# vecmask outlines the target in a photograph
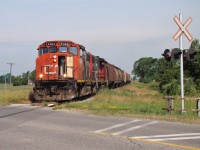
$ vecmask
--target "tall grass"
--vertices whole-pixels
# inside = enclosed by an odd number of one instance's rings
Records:
[[[57,108],[63,108],[80,110],[102,115],[116,115],[134,117],[140,117],[158,119],[170,120],[187,122],[194,123],[200,123],[200,118],[198,118],[197,114],[191,111],[191,110],[195,108],[195,101],[185,101],[185,110],[187,111],[186,115],[180,115],[179,109],[181,105],[179,100],[174,100],[174,106],[175,110],[170,115],[166,110],[162,110],[163,107],[166,107],[167,103],[163,98],[163,96],[156,91],[149,89],[150,85],[143,84],[139,85],[141,83],[133,83],[127,86],[116,89],[106,89],[98,93],[92,101],[86,102],[76,102],[68,103],[54,107]]]
[[[152,95],[148,94],[142,95],[136,95],[134,91],[129,91],[118,89],[111,90],[107,89],[106,89],[98,93],[93,100],[89,102],[79,103],[69,103],[65,104],[66,109],[67,108],[71,108],[80,109],[91,110],[96,113],[101,114],[114,114],[118,115],[129,114],[147,114],[145,113],[152,114],[166,114],[166,112],[161,110],[162,106],[166,103],[162,100],[162,96],[158,95]]]
[[[6,89],[5,90],[5,86],[4,84],[0,84],[0,105],[6,105],[16,103],[30,103],[28,99],[29,92],[32,90],[33,86],[28,85],[24,86],[13,86],[9,84],[6,85]]]

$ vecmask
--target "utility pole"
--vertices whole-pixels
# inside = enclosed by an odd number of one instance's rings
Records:
[[[6,63],[10,65],[10,85],[12,82],[11,83],[12,72],[12,66],[16,63],[13,63],[9,62],[11,63]]]

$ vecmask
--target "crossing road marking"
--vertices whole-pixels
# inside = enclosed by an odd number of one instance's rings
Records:
[[[190,146],[183,145],[166,142],[156,141],[146,139],[134,138],[133,137],[130,139],[134,140],[146,142],[158,144],[163,145],[167,145],[168,146],[182,148],[192,150],[200,150],[200,148],[198,148]],[[120,137],[124,138],[121,136],[120,136]]]
[[[186,137],[172,138],[158,139],[151,139],[149,140],[158,141],[166,141],[179,140],[185,140],[196,139],[200,139],[200,136],[195,136],[193,137]]]
[[[112,135],[118,135],[128,132],[141,128],[149,125],[157,123],[157,121],[152,121],[154,122],[151,122],[144,124],[133,127],[120,131],[112,133]]]
[[[198,139],[200,139],[200,133],[184,133],[182,134],[174,134],[162,135],[158,135],[142,136],[131,137],[129,138],[136,139],[146,139],[152,141],[166,141],[181,140]],[[112,133],[109,134],[114,136],[123,134],[131,131],[145,127],[149,125],[155,124],[159,121],[153,121],[141,125],[135,126],[132,127],[124,130],[119,131]],[[96,129],[95,133],[104,133],[106,131],[116,128],[120,127],[133,123],[138,122],[143,120],[136,119],[128,122],[127,122],[114,125],[103,129],[97,130]]]
[[[176,134],[160,135],[144,136],[131,137],[129,138],[138,139],[147,139],[153,141],[168,141],[177,140],[181,140],[196,139],[200,139],[200,136],[197,135],[200,135],[200,133],[186,133],[184,134]]]
[[[96,130],[95,133],[105,132],[106,131],[116,128],[127,125],[132,123],[142,121],[138,119],[136,119],[125,123],[117,124],[110,127],[105,128],[100,130]]]
[[[176,134],[160,135],[142,136],[131,137],[127,136],[120,135],[120,134],[135,130],[149,125],[157,123],[159,121],[155,121],[140,125],[130,128],[120,131],[113,133],[108,133],[104,132],[115,128],[121,127],[135,122],[143,121],[142,120],[136,119],[125,123],[117,124],[103,129],[97,130],[94,132],[97,134],[107,135],[116,136],[123,138],[126,138],[134,140],[146,142],[158,144],[181,148],[193,150],[200,150],[199,148],[197,148],[190,146],[186,146],[172,143],[166,142],[165,141],[179,140],[192,139],[200,139],[200,133],[192,133]]]

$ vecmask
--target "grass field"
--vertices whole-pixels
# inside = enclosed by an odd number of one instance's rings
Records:
[[[181,105],[179,100],[174,100],[174,106],[175,110],[170,115],[166,110],[162,110],[163,107],[166,107],[166,100],[163,99],[163,95],[159,94],[156,90],[151,90],[157,88],[156,84],[145,84],[134,82],[129,85],[119,88],[110,90],[108,89],[101,91],[95,96],[93,100],[84,102],[75,102],[67,103],[53,107],[56,109],[58,108],[61,109],[70,109],[82,111],[96,114],[101,115],[113,115],[129,117],[140,117],[145,118],[158,119],[172,121],[178,121],[190,123],[196,123],[200,124],[200,119],[197,115],[197,113],[190,111],[196,107],[195,101],[185,101],[185,110],[188,112],[184,115],[180,115],[179,109]]]
[[[31,90],[32,90],[33,86],[28,85],[24,86],[13,86],[9,84],[6,85],[6,89],[5,90],[5,86],[4,84],[0,84],[0,105],[6,105],[16,103],[30,103],[30,101],[28,99],[28,95]]]
[[[131,84],[126,86],[115,89],[105,89],[101,91],[96,95],[89,102],[88,100],[84,101],[68,102],[58,105],[54,106],[54,109],[69,109],[77,111],[82,111],[87,113],[91,113],[99,115],[112,115],[128,117],[138,117],[154,119],[158,119],[172,121],[177,121],[191,123],[196,123],[200,124],[200,119],[195,112],[190,111],[196,107],[196,102],[191,100],[185,100],[185,106],[186,114],[181,116],[179,110],[181,105],[178,97],[175,98],[174,105],[175,111],[172,112],[172,114],[168,114],[168,112],[161,109],[167,105],[166,100],[163,99],[163,95],[159,94],[157,90],[158,87],[156,83],[147,84],[143,84],[138,82],[132,82]],[[6,92],[5,89],[4,84],[0,84],[0,105],[6,105],[16,103],[31,103],[28,99],[29,92],[32,90],[33,86],[18,86],[14,87],[11,85],[7,85]],[[48,103],[43,103],[39,105],[45,105]]]

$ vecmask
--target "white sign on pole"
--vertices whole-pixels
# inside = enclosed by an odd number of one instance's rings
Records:
[[[180,61],[180,77],[181,93],[181,113],[183,114],[185,113],[184,106],[184,79],[183,62],[183,54],[182,37],[183,33],[191,43],[192,39],[193,41],[193,39],[192,35],[188,32],[187,28],[192,21],[192,19],[190,16],[184,24],[182,22],[182,14],[179,14],[179,19],[176,15],[173,19],[177,25],[178,25],[179,29],[175,35],[174,34],[173,39],[176,41],[179,37],[179,47],[182,52],[181,54]]]
[[[193,38],[192,36],[187,29],[187,28],[192,21],[192,19],[190,16],[184,24],[183,24],[177,16],[175,16],[173,20],[174,20],[177,25],[178,25],[179,29],[173,37],[173,38],[175,41],[181,36],[182,32],[187,38],[190,42],[194,39]]]

